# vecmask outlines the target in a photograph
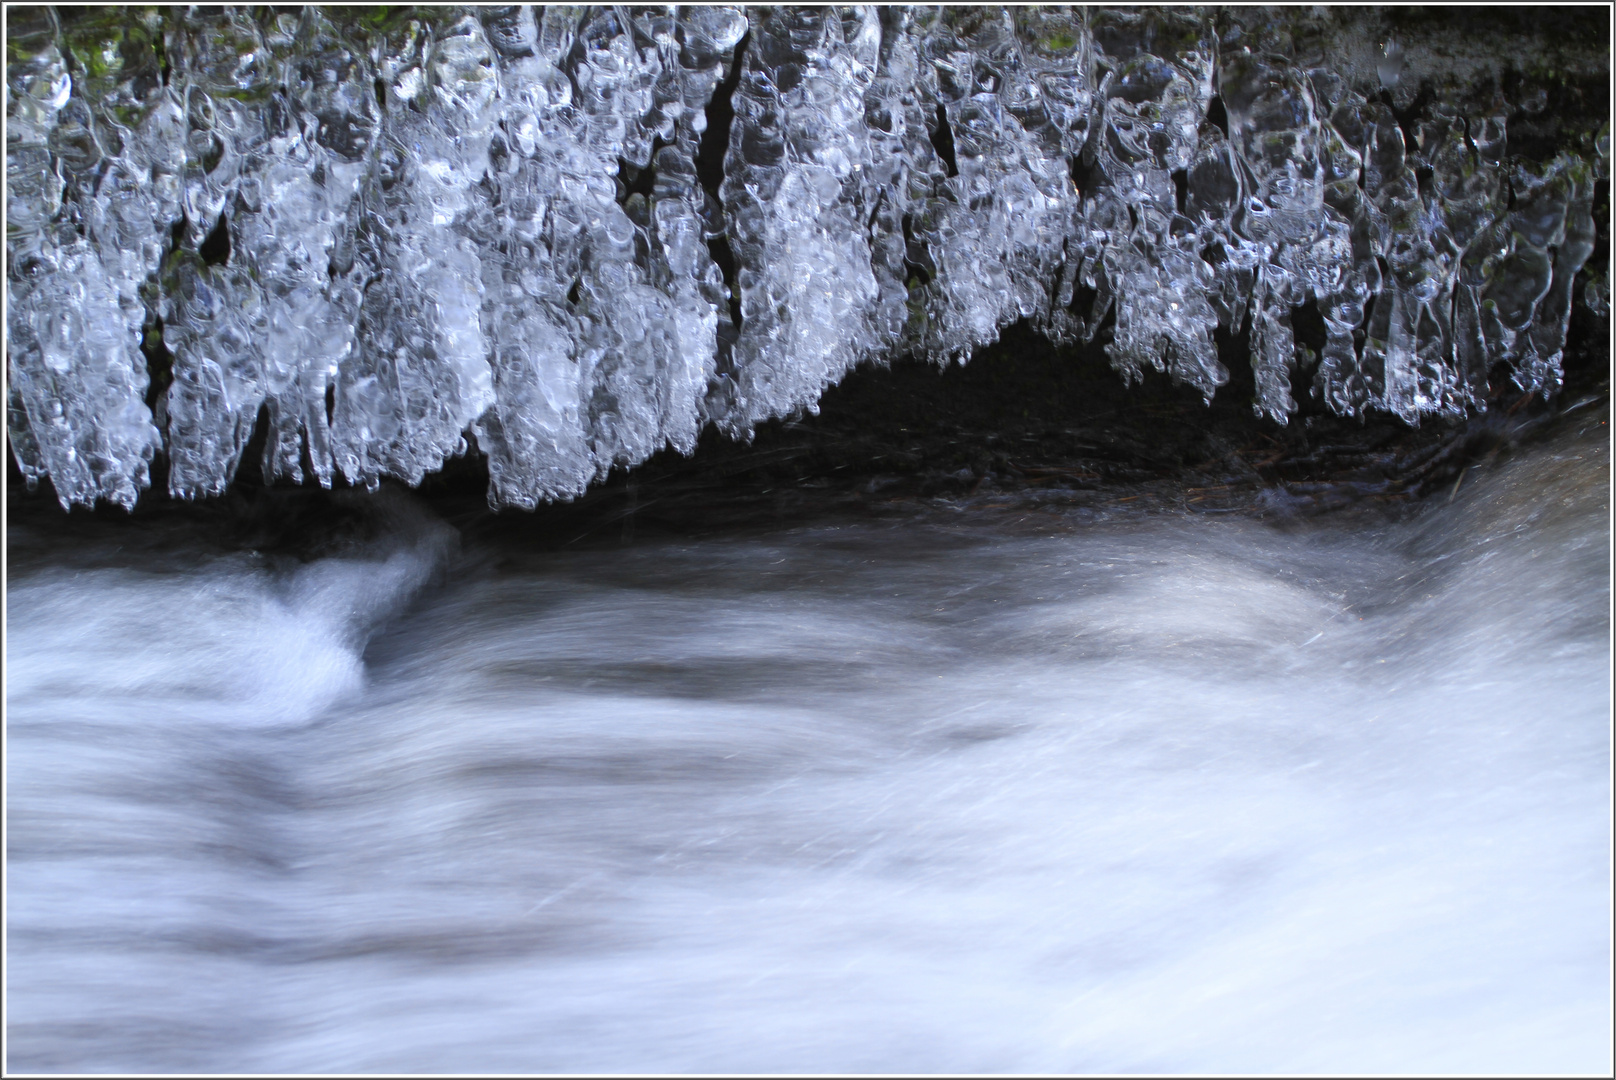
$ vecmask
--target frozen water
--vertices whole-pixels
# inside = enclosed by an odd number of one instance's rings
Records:
[[[1611,1054],[1609,483],[1606,427],[1590,417],[1589,432],[1475,474],[1456,495],[1393,527],[1291,526],[1168,514],[1089,517],[978,511],[541,555],[522,543],[466,539],[395,506],[381,542],[310,561],[217,551],[154,515],[77,544],[13,521],[8,607],[8,1067],[21,1072],[414,1072],[1600,1073]]]
[[[960,361],[1021,319],[1058,341],[1091,340],[1114,318],[1109,357],[1126,379],[1157,368],[1211,396],[1227,379],[1212,331],[1250,326],[1258,410],[1284,423],[1303,391],[1343,415],[1385,409],[1411,422],[1480,408],[1488,370],[1505,361],[1524,390],[1554,391],[1572,304],[1604,305],[1602,291],[1572,287],[1594,244],[1593,183],[1607,174],[1608,140],[1537,163],[1507,155],[1504,108],[1463,116],[1446,82],[1410,121],[1413,51],[1393,39],[1359,47],[1364,62],[1346,63],[1323,16],[1291,13],[1292,32],[1262,24],[1275,16],[1165,9],[523,7],[345,12],[341,9],[18,9],[8,40],[9,433],[27,481],[49,475],[63,504],[133,503],[161,449],[174,495],[213,495],[228,486],[261,413],[268,414],[265,475],[372,486],[388,475],[414,483],[475,441],[490,463],[492,502],[523,506],[575,495],[611,469],[671,447],[688,453],[705,423],[745,438],[759,421],[808,408],[855,364],[913,354]],[[1328,336],[1318,356],[1297,341],[1291,313],[1316,304]],[[151,408],[143,343],[172,354],[172,379]],[[708,106],[733,69],[727,150],[708,129]]]

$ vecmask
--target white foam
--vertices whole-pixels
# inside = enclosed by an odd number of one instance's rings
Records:
[[[218,564],[164,579],[121,571],[33,576],[11,593],[11,1067],[383,1071],[1597,1072],[1610,1047],[1608,502],[1603,447],[1587,442],[1528,455],[1403,526],[1352,529],[1156,516],[1028,533],[1025,521],[936,519],[574,555],[491,550],[364,645],[344,626],[375,626],[373,598],[405,595],[384,562],[317,562],[277,590],[250,564]]]

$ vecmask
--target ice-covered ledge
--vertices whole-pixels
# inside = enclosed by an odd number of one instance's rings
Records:
[[[706,422],[742,436],[763,419],[810,407],[856,363],[910,354],[962,359],[1022,319],[1057,342],[1101,339],[1124,375],[1160,368],[1211,396],[1226,378],[1211,331],[1250,325],[1257,408],[1283,422],[1299,394],[1315,393],[1341,415],[1383,409],[1410,421],[1479,408],[1489,370],[1508,363],[1522,388],[1553,391],[1572,303],[1606,304],[1604,268],[1574,297],[1576,274],[1594,248],[1593,186],[1608,173],[1605,43],[1522,20],[1506,45],[1477,18],[1413,18],[1366,9],[623,8],[469,9],[10,9],[8,39],[8,417],[13,453],[29,482],[48,474],[63,503],[134,502],[156,454],[167,453],[170,491],[185,498],[224,490],[262,412],[268,419],[264,474],[371,485],[387,474],[415,483],[474,438],[489,458],[492,501],[525,506],[580,493],[593,479],[669,445],[688,451]],[[1304,308],[1326,328],[1320,352],[1298,345],[1291,316]],[[1601,96],[1544,124],[1580,85],[1596,82]]]

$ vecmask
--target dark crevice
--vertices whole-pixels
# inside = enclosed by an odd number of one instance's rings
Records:
[[[1178,170],[1170,174],[1175,185],[1176,201],[1176,206],[1178,213],[1182,214],[1186,213],[1188,186],[1187,170]]]
[[[720,198],[720,190],[724,175],[724,158],[728,148],[734,113],[732,98],[742,74],[746,50],[750,42],[749,31],[737,44],[729,71],[715,90],[705,109],[706,126],[699,140],[696,167],[698,179],[704,189],[715,198]]]
[[[1305,303],[1291,310],[1291,321],[1295,341],[1313,351],[1314,355],[1321,354],[1328,340],[1327,327],[1315,299],[1309,298]]]
[[[1206,120],[1219,128],[1227,139],[1229,130],[1228,125],[1228,118],[1225,106],[1219,94],[1211,98],[1206,116]]]
[[[880,211],[885,202],[886,196],[886,188],[883,187],[878,193],[867,219],[866,230],[873,230],[876,221]]]
[[[1487,376],[1488,399],[1495,404],[1514,388],[1515,369],[1513,364],[1506,360],[1490,365]]]
[[[327,268],[328,278],[334,279],[347,275],[353,270],[357,249],[358,237],[350,233],[339,237],[331,249]]]
[[[737,43],[729,71],[715,90],[705,109],[706,126],[700,137],[695,165],[698,180],[715,210],[710,224],[708,244],[710,254],[720,271],[729,296],[729,314],[734,327],[739,328],[742,323],[741,303],[736,280],[736,261],[725,229],[721,227],[724,220],[721,188],[724,178],[724,159],[728,149],[734,114],[732,98],[741,78],[750,37],[750,31]],[[728,361],[728,334],[720,334],[721,367]]]
[[[576,306],[580,301],[581,296],[579,279],[575,279],[572,284],[567,294],[567,300],[569,304]]]
[[[656,176],[655,162],[657,153],[667,145],[660,136],[655,136],[650,151],[650,164],[643,168],[637,167],[619,156],[618,163],[618,203],[624,205],[631,196],[638,194],[647,199],[651,198],[654,192]]]
[[[906,213],[902,219],[902,229],[905,242],[905,282],[912,287],[928,285],[935,275],[935,264],[924,241],[914,238],[912,217]]]
[[[379,77],[374,80],[374,86],[377,103],[380,108],[385,111],[387,102],[386,99],[386,89],[384,81]]]
[[[729,310],[731,321],[738,330],[743,321],[740,297],[736,279],[736,262],[727,237],[721,234],[709,240],[709,251],[720,271],[729,296]]]
[[[263,488],[266,482],[263,464],[264,451],[272,424],[268,403],[259,406],[252,431],[237,463],[231,486],[237,490]]]
[[[587,15],[580,17],[578,12],[585,9],[575,8],[566,20],[571,23],[573,42],[570,49],[558,64],[559,68],[568,74],[576,88],[578,84],[577,78],[578,70],[587,56],[588,48],[585,35],[576,32],[582,28],[582,22],[587,19]],[[564,8],[551,8],[547,18],[557,18],[558,13],[568,9]],[[546,16],[536,11],[536,15],[542,26]],[[601,28],[608,34],[612,33],[609,24],[603,24]]]
[[[212,266],[224,265],[228,262],[231,251],[228,223],[225,215],[221,213],[218,221],[198,249],[200,255],[206,264]]]
[[[1232,403],[1250,403],[1256,400],[1256,387],[1255,370],[1252,363],[1251,342],[1253,323],[1253,307],[1248,305],[1238,330],[1227,329],[1221,323],[1213,329],[1213,339],[1220,361],[1229,372],[1229,381],[1218,391]]]
[[[1080,199],[1086,199],[1103,178],[1103,174],[1098,164],[1097,158],[1087,160],[1084,154],[1080,153],[1072,157],[1070,175]]]
[[[161,84],[165,86],[169,86],[172,70],[171,62],[163,38],[159,35],[153,42],[153,48],[159,59],[159,69]]]
[[[1436,98],[1430,83],[1422,83],[1417,94],[1407,109],[1397,109],[1389,90],[1383,89],[1378,96],[1391,111],[1403,134],[1406,153],[1411,157],[1419,152],[1417,136],[1418,121],[1428,107]]]
[[[225,148],[222,140],[215,136],[209,140],[207,148],[202,157],[200,163],[204,172],[211,174],[222,160]]]
[[[324,400],[327,426],[328,431],[333,426],[336,401],[336,391],[334,383],[328,383],[325,390]]]
[[[1086,324],[1093,318],[1095,302],[1099,295],[1097,290],[1086,285],[1079,281],[1074,284],[1073,297],[1070,309],[1083,318]]]
[[[634,44],[635,49],[643,51],[657,49],[657,43],[632,16],[636,12],[634,7],[616,9],[620,13],[616,21],[619,31],[627,35]]]
[[[930,132],[930,139],[938,155],[945,165],[949,178],[958,177],[959,171],[955,155],[955,143],[945,106],[939,101],[936,110],[936,125]]]
[[[1606,224],[1609,220],[1610,183],[1608,179],[1599,179],[1594,182],[1592,201],[1593,216],[1596,224]],[[1596,247],[1585,266],[1590,269],[1608,267],[1608,229],[1596,229]]]
[[[148,376],[148,386],[145,398],[146,406],[155,412],[159,401],[166,393],[173,379],[173,354],[167,348],[163,338],[163,320],[158,316],[146,331],[141,343],[141,351],[145,358]]]

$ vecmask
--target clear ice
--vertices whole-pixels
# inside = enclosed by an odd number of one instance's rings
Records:
[[[1379,90],[1411,81],[1401,45],[1387,41],[1364,80],[1278,35],[1193,9],[798,7],[506,7],[455,9],[11,9],[7,69],[8,428],[15,457],[30,486],[48,474],[62,504],[134,503],[162,452],[172,494],[189,499],[225,491],[263,415],[265,476],[375,487],[385,475],[416,483],[471,444],[488,456],[493,504],[528,507],[578,495],[593,481],[669,446],[689,454],[705,424],[745,439],[760,421],[808,408],[856,364],[911,355],[961,361],[1021,320],[1058,342],[1092,341],[1109,324],[1108,358],[1125,379],[1160,370],[1211,397],[1227,379],[1212,332],[1249,327],[1257,409],[1283,424],[1308,392],[1343,416],[1383,409],[1411,422],[1483,408],[1488,370],[1508,362],[1521,389],[1553,393],[1573,302],[1607,310],[1604,275],[1574,296],[1573,281],[1594,248],[1593,184],[1608,175],[1608,123],[1593,148],[1534,165],[1506,155],[1505,111],[1466,116],[1439,95],[1407,132]],[[1327,329],[1321,353],[1297,342],[1292,313],[1312,303]],[[154,396],[143,346],[171,354],[171,383]],[[708,129],[709,107],[724,92],[733,111],[726,149]]]

